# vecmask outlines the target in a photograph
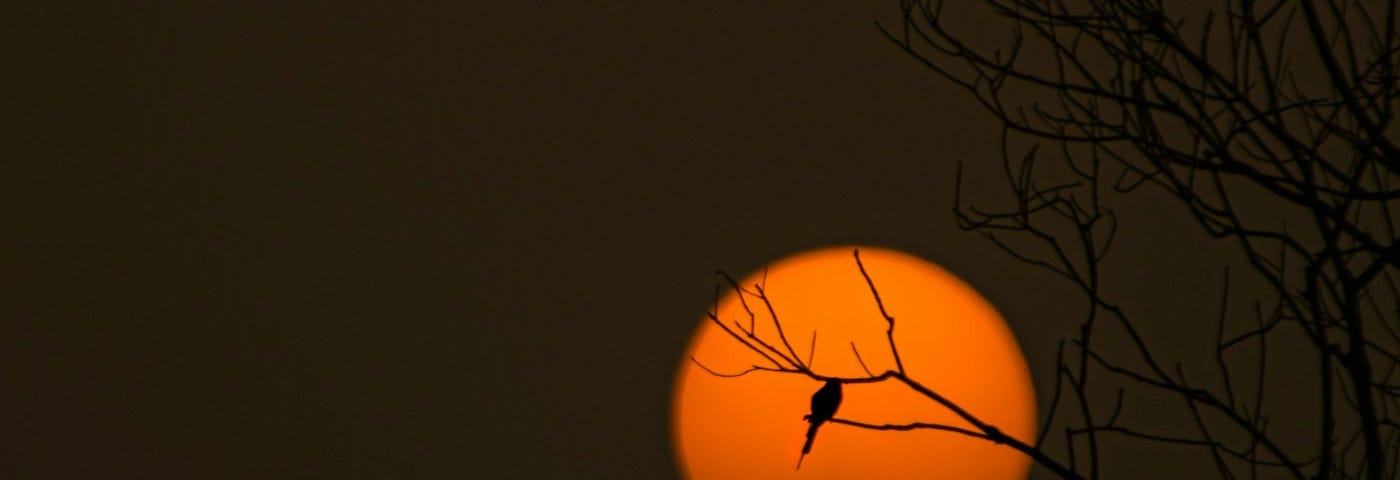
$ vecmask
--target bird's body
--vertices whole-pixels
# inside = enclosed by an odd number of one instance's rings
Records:
[[[825,385],[811,396],[811,413],[804,417],[810,424],[797,468],[799,468],[805,455],[810,453],[818,428],[825,422],[834,417],[842,399],[842,393],[841,382],[833,379],[827,381]]]

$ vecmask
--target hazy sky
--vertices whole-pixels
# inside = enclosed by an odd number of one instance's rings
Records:
[[[995,198],[997,125],[968,98],[922,69],[879,35],[874,20],[896,15],[897,2],[638,2],[449,2],[427,5],[346,3],[192,6],[186,2],[61,7],[40,1],[7,14],[5,41],[19,89],[6,108],[21,126],[4,141],[5,274],[0,352],[6,431],[15,441],[0,457],[16,477],[665,478],[675,476],[667,420],[672,375],[713,291],[715,268],[742,275],[778,257],[816,246],[858,243],[895,247],[940,263],[978,289],[1005,314],[1024,346],[1043,391],[1059,337],[1073,334],[1080,306],[1067,287],[1008,259],[978,237],[956,230],[950,213],[955,163],[967,162],[973,190]],[[1188,221],[1170,208],[1142,206],[1154,221],[1125,228],[1123,241],[1170,240],[1147,250],[1163,265],[1146,269],[1130,255],[1112,266],[1124,294],[1161,313],[1181,302],[1140,294],[1166,277],[1199,279],[1178,287],[1183,297],[1210,296],[1218,270],[1171,232]],[[1128,458],[1106,465],[1130,473],[1143,464]]]

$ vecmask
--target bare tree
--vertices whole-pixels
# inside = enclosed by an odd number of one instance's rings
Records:
[[[938,75],[967,92],[1002,124],[1002,162],[1012,205],[994,210],[965,205],[960,187],[954,212],[961,228],[982,234],[1014,258],[1057,274],[1085,296],[1084,319],[1059,364],[1054,396],[1038,442],[1024,450],[1045,456],[1044,439],[1054,426],[1064,427],[1066,450],[1054,464],[1032,456],[1060,476],[1097,478],[1104,435],[1200,447],[1224,478],[1285,475],[1294,478],[1395,478],[1400,454],[1400,426],[1390,410],[1399,408],[1400,296],[1394,276],[1400,260],[1392,202],[1399,196],[1400,151],[1394,143],[1399,40],[1395,1],[1303,0],[1219,0],[1209,8],[1152,0],[985,0],[980,3],[1006,20],[1008,43],[986,49],[953,28],[940,0],[904,0],[900,25],[880,28],[889,39]],[[1177,359],[1159,357],[1129,311],[1107,295],[1101,268],[1121,222],[1110,202],[1155,189],[1169,194],[1210,237],[1233,243],[1249,276],[1269,287],[1250,318],[1230,318],[1223,299],[1215,330],[1215,382],[1189,378]],[[1301,332],[1317,364],[1319,411],[1287,418],[1316,422],[1319,438],[1305,448],[1287,445],[1269,432],[1270,407],[1261,385],[1271,373],[1265,353],[1269,339],[1284,332]],[[1122,393],[1110,409],[1094,401],[1096,389],[1125,387],[1177,396],[1196,424],[1192,436],[1166,436],[1121,423]],[[1259,352],[1243,376],[1236,352],[1251,345]],[[1110,331],[1129,345],[1105,345],[1100,337]],[[1060,408],[1072,409],[1068,418],[1055,423]],[[1231,298],[1228,271],[1221,299]]]
[[[884,313],[896,369],[838,381],[850,383],[896,381],[936,401],[975,428],[928,424],[878,425],[837,418],[834,423],[885,430],[937,429],[1002,443],[1029,456],[1036,464],[1063,478],[1099,478],[1106,437],[1195,448],[1223,477],[1394,478],[1400,475],[1400,383],[1400,289],[1395,278],[1400,258],[1393,201],[1400,196],[1400,156],[1393,119],[1400,92],[1396,1],[1332,0],[1218,0],[1209,7],[1149,0],[984,0],[978,3],[1005,19],[1009,40],[989,48],[957,30],[939,0],[903,0],[901,23],[880,28],[888,39],[947,81],[963,89],[1002,124],[1001,166],[1007,180],[1009,207],[983,208],[965,204],[960,166],[954,211],[960,227],[983,235],[1015,259],[1056,274],[1083,295],[1083,319],[1076,334],[1061,342],[1053,393],[1035,444],[1011,438],[904,373],[894,339],[895,321]],[[1188,372],[1180,358],[1163,358],[1137,317],[1107,293],[1103,266],[1121,224],[1113,201],[1163,191],[1210,237],[1233,245],[1244,279],[1264,286],[1265,294],[1251,298],[1231,290],[1228,266],[1213,328],[1201,333],[1215,337],[1211,372]],[[744,371],[774,371],[827,380],[796,354],[775,316],[777,342],[755,336],[753,311],[747,323],[710,319],[769,363]],[[1153,431],[1124,419],[1124,388],[1173,397],[1193,424],[1186,435]],[[1298,335],[1317,378],[1272,370],[1268,347],[1282,335]],[[1319,408],[1301,413],[1265,396],[1267,377],[1311,382]],[[1316,425],[1316,438],[1303,445],[1282,439],[1270,427],[1271,417]],[[772,308],[761,284],[746,289],[724,276],[734,293]],[[1229,315],[1231,297],[1243,297],[1250,315]],[[1046,441],[1050,432],[1063,432],[1063,443]],[[867,274],[872,296],[880,296]]]

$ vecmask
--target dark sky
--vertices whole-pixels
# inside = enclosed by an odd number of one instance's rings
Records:
[[[1015,264],[975,235],[957,231],[950,213],[955,165],[968,163],[975,192],[996,186],[997,125],[964,94],[932,76],[878,35],[874,20],[898,13],[891,2],[524,2],[344,3],[191,6],[188,2],[63,6],[42,2],[9,8],[4,34],[13,128],[4,141],[3,329],[0,334],[6,441],[0,464],[18,478],[674,478],[668,427],[669,389],[688,336],[704,312],[720,267],[740,276],[784,255],[817,246],[856,243],[896,247],[940,263],[979,289],[1006,315],[1026,350],[1043,391],[1059,337],[1072,334],[1080,304],[1047,274]],[[1131,255],[1114,266],[1124,294],[1146,303],[1148,313],[1179,308],[1139,292],[1163,278],[1218,278],[1190,262],[1207,256],[1172,236],[1185,217],[1147,205],[1154,222],[1125,230],[1125,240],[1173,239],[1150,253],[1164,265],[1148,271]],[[1213,282],[1180,285],[1182,295],[1210,295]]]

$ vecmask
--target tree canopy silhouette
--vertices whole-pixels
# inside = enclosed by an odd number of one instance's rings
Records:
[[[902,0],[899,23],[879,25],[885,37],[944,80],[972,98],[1001,125],[1000,169],[1007,180],[1001,208],[969,204],[958,167],[954,213],[959,227],[986,237],[1008,255],[1060,277],[1083,297],[1083,316],[1077,332],[1061,341],[1051,400],[1034,444],[1012,439],[904,373],[893,338],[895,321],[885,313],[896,368],[858,378],[831,378],[815,372],[792,350],[775,315],[780,342],[766,342],[740,323],[714,323],[775,366],[753,368],[850,383],[896,380],[956,413],[974,429],[929,424],[877,425],[833,417],[829,422],[885,430],[937,429],[1002,443],[1029,456],[1036,465],[1061,478],[1100,478],[1105,436],[1185,449],[1188,462],[1206,457],[1222,478],[1396,478],[1400,457],[1400,291],[1395,278],[1400,259],[1394,202],[1400,195],[1400,157],[1393,115],[1400,92],[1400,45],[1395,0],[1225,0],[1172,3],[1148,0],[985,0],[975,3],[1005,20],[1005,41],[994,46],[957,28],[961,26],[938,0]],[[1120,226],[1139,219],[1119,215],[1114,202],[1159,191],[1192,219],[1198,231],[1231,246],[1237,261],[1224,275],[1217,316],[1200,334],[1214,339],[1210,372],[1191,372],[1144,332],[1142,320],[1105,290],[1105,266]],[[1187,434],[1158,432],[1131,422],[1123,413],[1125,389],[1173,398],[1190,423]],[[1265,398],[1268,378],[1310,383],[1317,407],[1299,412],[1285,399]],[[1306,372],[1281,371],[1267,352],[1271,341],[1316,365]],[[1270,422],[1306,423],[1315,427],[1315,438],[1303,443],[1284,438]],[[1266,295],[1250,297],[1231,289],[1232,277],[1263,285]],[[750,291],[724,276],[731,289],[772,307],[761,287]],[[1246,303],[1248,315],[1231,314],[1230,300]],[[879,292],[865,275],[877,304]]]
[[[1001,166],[1007,180],[1010,207],[988,208],[965,204],[960,166],[955,216],[961,228],[982,234],[1014,258],[1057,274],[1085,296],[1084,320],[1059,363],[1055,392],[1038,450],[1066,396],[1072,408],[1062,462],[1076,475],[1099,477],[1102,435],[1122,435],[1145,441],[1193,446],[1208,455],[1222,477],[1395,478],[1400,457],[1400,427],[1391,411],[1399,411],[1400,296],[1394,277],[1400,258],[1394,207],[1400,152],[1396,145],[1397,53],[1400,49],[1395,1],[1308,0],[1177,2],[1142,0],[986,0],[979,3],[1006,21],[1007,42],[987,48],[956,28],[938,0],[904,0],[900,24],[880,27],[887,38],[944,80],[964,90],[1002,125]],[[1117,215],[1112,202],[1151,191],[1165,192],[1210,237],[1231,243],[1247,276],[1269,287],[1250,318],[1229,317],[1224,302],[1231,298],[1228,273],[1214,332],[1218,381],[1192,380],[1175,360],[1158,356],[1129,311],[1104,292],[1103,264],[1121,224],[1134,220]],[[1104,382],[1178,397],[1196,425],[1193,436],[1160,436],[1120,422],[1122,392],[1110,410],[1094,402],[1096,385]],[[1287,413],[1287,421],[1317,424],[1317,440],[1304,447],[1283,443],[1268,427],[1281,406],[1266,400],[1263,385],[1269,375],[1315,384],[1318,410]],[[1269,370],[1265,352],[1270,338],[1300,333],[1317,365],[1313,380]],[[1229,360],[1250,345],[1259,351],[1252,365]]]

